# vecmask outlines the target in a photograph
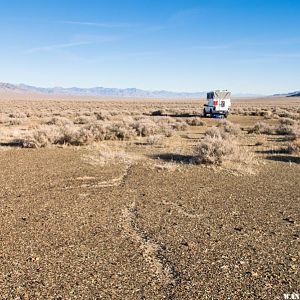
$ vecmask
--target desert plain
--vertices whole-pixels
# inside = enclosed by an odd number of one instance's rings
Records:
[[[0,299],[248,299],[283,299],[283,293],[299,293],[300,283],[300,186],[299,126],[300,114],[300,97],[278,97],[233,99],[231,113],[226,121],[201,117],[204,100],[170,99],[112,99],[10,94],[0,95]]]

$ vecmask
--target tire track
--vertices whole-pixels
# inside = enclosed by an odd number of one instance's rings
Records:
[[[124,184],[130,170],[133,166],[133,164],[127,164],[125,168],[124,172],[118,177],[105,181],[101,181],[96,183],[90,183],[92,184],[87,183],[76,186],[70,186],[62,188],[64,190],[72,189],[89,188],[93,188],[112,187],[116,187],[120,186]],[[85,176],[87,177],[79,177],[75,179],[77,180],[84,181],[95,180],[95,177],[89,177]]]
[[[169,261],[167,259],[163,253],[163,245],[156,241],[152,238],[138,226],[137,222],[138,218],[138,214],[135,202],[133,202],[131,206],[126,208],[122,211],[123,227],[125,233],[139,244],[143,252],[143,256],[149,265],[152,272],[157,275],[160,280],[165,284],[174,285],[178,284],[180,281],[179,273],[175,269],[174,265]]]
[[[199,214],[191,212],[186,208],[181,205],[177,204],[173,202],[171,202],[164,200],[162,202],[156,201],[154,200],[155,203],[160,204],[167,205],[171,207],[176,210],[177,210],[178,213],[182,215],[190,218],[194,218],[198,219],[203,217],[205,215],[203,214]]]
[[[110,187],[114,187],[122,185],[126,179],[128,175],[129,170],[132,168],[132,164],[128,164],[130,165],[127,165],[123,173],[119,177],[106,181],[102,181],[95,184],[83,184],[79,187],[86,188],[93,188]]]

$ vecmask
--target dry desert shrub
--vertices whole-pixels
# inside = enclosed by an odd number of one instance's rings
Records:
[[[150,135],[152,136],[148,136],[146,140],[146,143],[149,145],[161,145],[163,141],[163,136],[159,135]]]
[[[230,135],[226,134],[225,133],[225,132],[214,126],[213,126],[209,128],[208,128],[205,133],[205,136],[209,136],[215,138],[219,138],[224,139],[228,137]]]
[[[56,140],[55,140],[54,144],[62,144],[73,145],[78,146],[86,144],[88,136],[86,131],[84,130],[77,130],[79,129],[72,127],[74,126],[62,126],[64,127],[59,127],[59,134]]]
[[[88,110],[83,110],[82,108],[82,110],[77,112],[76,110],[75,115],[77,117],[83,116],[86,117],[89,117],[93,115],[92,111]],[[69,113],[72,115],[72,112]]]
[[[162,129],[161,132],[165,137],[169,137],[173,136],[174,132],[174,129],[169,125],[164,125],[166,126],[162,126],[161,129]]]
[[[261,113],[261,117],[262,116],[266,119],[270,119],[274,116],[273,115],[272,111],[270,111],[266,110],[268,111],[264,111]]]
[[[27,118],[29,118],[33,116],[33,115],[32,111],[25,111],[27,112],[23,112],[25,113]]]
[[[205,126],[206,124],[201,118],[193,117],[195,118],[190,118],[186,119],[186,123],[190,126]]]
[[[279,123],[283,125],[288,125],[292,126],[298,123],[293,119],[289,118],[283,118],[279,120]]]
[[[91,141],[95,141],[97,142],[102,141],[106,139],[106,136],[107,130],[103,122],[94,122],[84,126],[83,130],[86,130],[89,134],[89,139],[91,143]]]
[[[298,123],[294,120],[289,118],[284,118],[279,120],[279,124],[275,126],[272,126],[267,124],[263,122],[257,122],[253,128],[249,130],[249,133],[262,134],[267,134],[271,135],[272,134],[285,135],[289,136],[289,139],[297,139],[299,136],[300,127]]]
[[[92,144],[90,143],[106,140],[129,140],[139,135],[143,137],[155,136],[159,134],[163,134],[166,136],[170,136],[173,129],[170,125],[165,126],[156,124],[151,119],[144,119],[132,122],[131,118],[127,122],[123,121],[117,121],[109,122],[97,121],[91,122],[82,126],[77,126],[72,123],[62,121],[59,119],[55,118],[55,121],[51,120],[51,123],[57,123],[48,125],[42,125],[34,129],[27,132],[27,136],[23,138],[24,142],[21,146],[25,147],[30,144],[34,143],[38,147],[45,147],[54,144],[62,144],[78,146]]]
[[[54,141],[49,141],[50,137],[50,132],[44,133],[42,128],[25,132],[21,132],[17,130],[11,133],[11,139],[12,137],[11,143],[20,147],[25,148],[36,148],[45,147],[52,143]],[[48,128],[44,130],[46,131],[50,130]]]
[[[263,119],[268,119],[285,118],[289,117],[295,120],[299,119],[299,112],[295,111],[295,109],[290,107],[269,107],[271,106],[254,107],[248,106],[250,107],[238,107],[232,108],[231,113],[231,114],[235,115],[256,116],[260,116],[265,118]]]
[[[160,130],[159,126],[154,122],[150,119],[141,119],[131,124],[132,128],[136,130],[137,134],[140,136],[146,137],[147,136],[153,135],[159,132]]]
[[[136,136],[136,131],[125,123],[126,122],[119,122],[115,123],[112,123],[106,127],[106,134],[105,139],[110,140],[128,140],[133,137]]]
[[[232,108],[230,113],[233,115],[244,115],[244,108]]]
[[[5,114],[0,114],[0,124],[5,124],[9,122],[10,118],[7,118],[9,117]]]
[[[300,124],[296,124],[298,125],[294,125],[291,133],[291,139],[294,140],[298,140],[299,142],[300,136]]]
[[[300,153],[300,139],[297,139],[292,142],[288,143],[287,147],[283,150],[287,153],[290,154],[295,154],[299,155]]]
[[[56,142],[56,144],[63,144],[80,146],[81,145],[87,145],[96,142],[104,140],[128,140],[136,135],[134,130],[130,128],[122,122],[116,122],[118,123],[104,124],[99,124],[80,128],[76,128],[71,126],[65,126],[60,128],[59,137]]]
[[[206,135],[200,144],[195,147],[194,154],[195,162],[199,164],[203,163],[204,164],[220,164],[227,158],[234,153],[234,147],[238,147],[231,141],[227,140],[220,137]]]
[[[249,133],[262,134],[273,134],[274,132],[274,128],[268,124],[267,124],[263,122],[257,122],[253,128],[249,130]]]
[[[52,144],[55,144],[57,139],[58,139],[59,133],[57,126],[53,125],[47,126],[44,125],[32,132],[32,137],[28,136],[25,140],[26,143],[26,141],[35,144],[36,148],[42,147],[46,147]],[[23,147],[27,147],[24,144]]]
[[[10,118],[9,121],[9,125],[13,125],[11,126],[16,125],[20,125],[24,124],[24,123],[23,119],[15,118]]]
[[[296,137],[296,139],[298,134],[299,136],[299,130],[300,124],[296,120],[289,118],[284,118],[279,120],[279,124],[275,127],[275,133],[281,135],[288,135],[292,137]]]
[[[73,124],[72,121],[67,118],[63,117],[55,116],[57,117],[53,117],[44,121],[43,123],[46,125],[53,125],[62,126],[71,125]]]
[[[195,163],[200,164],[210,164],[221,165],[223,162],[228,161],[244,165],[249,165],[253,164],[254,160],[253,154],[249,152],[245,149],[239,146],[235,136],[236,132],[234,129],[232,132],[227,132],[221,127],[217,128],[213,127],[206,131],[204,138],[194,149],[194,159]]]
[[[73,122],[74,124],[79,125],[84,125],[89,123],[94,120],[93,119],[93,118],[89,116],[83,115],[76,117]]]
[[[274,114],[281,118],[288,118],[296,120],[299,120],[300,118],[300,114],[293,109],[292,111],[288,110],[290,109],[286,107],[284,108],[277,108],[274,110]]]
[[[231,135],[237,136],[241,133],[240,126],[238,124],[234,124],[231,122],[227,120],[221,120],[217,125],[218,128],[225,133],[227,133]]]
[[[105,110],[102,110],[98,112],[95,112],[95,117],[96,115],[97,120],[102,120],[102,121],[106,120],[110,120],[112,116],[109,112]]]
[[[176,122],[170,124],[173,129],[179,131],[184,131],[188,129],[188,126],[184,120],[178,119],[177,118]]]
[[[241,132],[239,126],[234,124],[230,122],[225,120],[226,121],[220,122],[218,123],[217,127],[214,126],[207,129],[205,133],[205,136],[209,136],[213,138],[217,138],[224,139],[232,138],[238,136]]]
[[[274,130],[276,134],[281,135],[291,135],[293,132],[293,126],[286,124],[278,124],[275,128]]]
[[[25,118],[27,117],[25,113],[21,112],[14,112],[9,114],[9,118]]]
[[[42,126],[34,130],[28,132],[23,138],[19,139],[14,139],[20,141],[21,146],[25,148],[38,148],[47,147],[51,145],[59,144],[76,145],[82,145],[86,144],[87,139],[84,131],[80,130],[76,130],[73,126],[64,126],[60,127],[55,125],[51,125],[47,126],[43,124]]]

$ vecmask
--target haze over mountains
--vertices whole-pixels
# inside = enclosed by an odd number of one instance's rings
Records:
[[[206,94],[206,92],[197,92],[193,93],[181,92],[174,92],[162,90],[158,91],[148,91],[140,89],[132,88],[121,89],[115,88],[96,87],[88,88],[80,88],[76,87],[68,88],[60,87],[46,88],[38,87],[22,84],[0,83],[0,91],[3,92],[28,93],[37,93],[51,95],[63,95],[86,96],[95,96],[118,97],[129,97],[152,98],[195,98],[204,97]]]
[[[194,92],[195,93],[187,92],[175,92],[163,90],[154,91],[150,91],[134,88],[128,88],[124,89],[100,87],[84,88],[73,87],[69,88],[60,87],[46,88],[33,86],[22,84],[0,83],[0,92],[23,93],[31,93],[47,95],[57,95],[80,96],[88,96],[111,97],[125,97],[129,98],[133,97],[140,98],[201,98],[206,97],[206,91]],[[234,96],[245,97],[258,96],[262,96],[258,94],[234,94]]]
[[[88,96],[111,97],[125,97],[129,98],[133,97],[140,98],[201,98],[206,97],[206,91],[194,92],[175,92],[163,90],[158,90],[150,91],[134,88],[127,88],[123,89],[99,87],[85,88],[73,87],[69,88],[59,87],[46,88],[33,86],[24,84],[12,84],[8,83],[0,82],[0,92],[25,93],[31,93],[47,95],[57,95],[80,96]],[[300,97],[300,91],[295,91],[295,92],[275,94],[271,96],[294,97]],[[236,94],[233,94],[233,96],[240,97],[246,97],[265,96],[267,95],[255,94],[240,93]]]

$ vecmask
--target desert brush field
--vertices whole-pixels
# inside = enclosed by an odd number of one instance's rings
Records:
[[[232,109],[228,119],[202,118],[203,100],[115,99],[18,95],[1,94],[0,99],[0,291],[1,299],[267,299],[282,299],[283,294],[290,291],[299,291],[300,283],[300,187],[300,97],[283,98],[278,97],[233,99]]]

